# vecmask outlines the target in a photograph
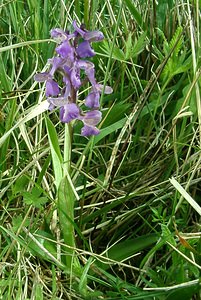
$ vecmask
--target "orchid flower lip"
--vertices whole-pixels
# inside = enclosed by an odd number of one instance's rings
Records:
[[[100,97],[100,93],[98,92],[90,92],[86,98],[85,100],[85,104],[87,107],[94,108],[98,108],[100,105],[99,101]]]
[[[78,45],[78,46],[76,50],[76,52],[80,58],[88,57],[92,57],[96,54],[95,53],[91,47],[89,42],[88,41],[84,41],[82,42]]]
[[[49,79],[48,81],[47,79],[46,86],[46,95],[47,97],[52,96],[57,96],[60,92],[59,85],[58,87],[57,81],[56,83],[53,79]]]
[[[97,135],[101,132],[100,131],[97,127],[84,125],[84,126],[81,131],[81,135],[84,136],[88,136]]]

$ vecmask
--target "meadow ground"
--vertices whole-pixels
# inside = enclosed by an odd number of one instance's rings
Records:
[[[201,299],[200,284],[201,256],[201,231],[200,224],[201,208],[200,173],[201,151],[201,117],[200,86],[201,82],[200,21],[201,1],[179,0],[158,1],[118,0],[87,0],[83,1],[51,0],[3,0],[0,5],[0,199],[0,299],[34,300],[49,299],[132,299],[181,300]],[[112,87],[114,93],[100,95],[102,119],[99,125],[100,135],[87,137],[79,135],[82,123],[78,120],[66,125],[60,121],[58,109],[48,111],[44,83],[34,81],[34,74],[49,70],[47,60],[55,55],[55,42],[50,36],[50,29],[58,28],[72,31],[72,20],[85,24],[87,30],[102,30],[105,40],[92,44],[97,56],[88,59],[95,65],[97,82]],[[86,84],[78,93],[78,106],[85,110],[83,102],[89,91],[90,84]]]

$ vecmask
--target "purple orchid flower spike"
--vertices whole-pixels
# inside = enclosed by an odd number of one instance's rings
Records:
[[[91,43],[103,40],[104,36],[101,31],[90,31],[86,30],[84,25],[78,26],[75,20],[72,22],[74,32],[70,33],[59,28],[51,29],[51,38],[55,40],[58,44],[55,50],[57,55],[54,57],[48,60],[50,67],[49,71],[36,74],[33,78],[39,82],[45,82],[46,86],[46,96],[49,103],[49,111],[59,107],[60,113],[60,120],[65,123],[73,122],[77,120],[83,122],[83,127],[81,130],[81,135],[86,136],[97,135],[101,131],[96,127],[101,120],[102,113],[99,110],[100,105],[99,101],[101,93],[109,94],[112,93],[112,88],[97,83],[95,76],[95,68],[94,64],[86,59],[95,56]],[[90,109],[84,113],[77,104],[77,97],[79,89],[88,82],[91,84],[91,89],[85,100],[85,105]]]

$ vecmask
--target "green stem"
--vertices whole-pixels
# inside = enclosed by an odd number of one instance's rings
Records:
[[[64,145],[64,174],[65,176],[69,174],[70,174],[71,170],[71,160],[72,142],[72,135],[73,131],[72,126],[69,122],[68,125],[66,122],[65,126],[65,130]]]
[[[83,271],[78,258],[75,253],[74,249],[76,245],[75,238],[74,210],[75,196],[75,192],[74,187],[71,180],[71,159],[72,145],[73,129],[70,123],[65,125],[64,151],[64,177],[61,181],[58,191],[58,200],[59,214],[59,218],[61,229],[63,236],[65,245],[67,246],[65,250],[66,254],[65,263],[66,261],[66,267],[70,270],[72,270],[72,274],[79,277],[83,277],[82,276]],[[87,282],[86,278],[82,280],[82,290],[80,291],[84,296],[87,291]]]
[[[59,218],[61,229],[63,235],[64,241],[67,247],[66,249],[66,265],[68,269],[72,269],[74,270],[78,261],[74,256],[75,239],[74,228],[74,209],[75,195],[74,193],[70,175],[71,169],[71,161],[72,139],[72,128],[71,124],[65,124],[64,152],[64,177],[61,181],[58,191],[58,198]]]

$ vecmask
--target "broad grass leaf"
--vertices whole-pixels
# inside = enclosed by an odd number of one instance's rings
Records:
[[[121,261],[126,259],[138,252],[143,250],[155,243],[158,239],[158,235],[156,234],[149,234],[147,235],[141,236],[134,239],[124,241],[116,244],[108,250],[107,255],[110,258],[117,261]]]
[[[52,255],[56,258],[57,253],[55,240],[52,234],[46,232],[42,230],[38,230],[37,232],[37,236],[34,236],[41,245]],[[30,241],[28,244],[28,248],[33,254],[42,258],[49,261],[50,259],[46,253],[32,240],[30,240]]]
[[[180,287],[168,293],[168,296],[164,299],[167,300],[176,300],[180,299],[184,300],[188,300],[192,299],[192,296],[196,296],[194,295],[200,290],[200,286],[199,282],[198,282],[193,285],[188,286],[188,282],[186,282],[186,287],[183,282],[184,287]],[[197,299],[198,298],[193,298],[195,299]]]
[[[125,118],[122,119],[107,127],[102,129],[101,130],[100,134],[94,138],[94,144],[98,143],[101,140],[106,136],[119,129],[123,127],[127,119]]]
[[[200,206],[191,196],[182,186],[173,176],[171,179],[169,179],[170,182],[174,187],[184,198],[192,207],[201,217],[201,208]]]
[[[170,115],[172,119],[177,116],[179,112],[180,112],[183,105],[185,99],[191,87],[191,84],[186,83],[185,87],[182,90],[182,94],[181,98],[175,100],[174,98],[171,100],[166,109],[166,115],[168,116]],[[188,112],[192,112],[192,114],[196,116],[197,109],[196,102],[196,96],[195,89],[193,89],[186,103],[186,107],[188,107],[187,113]],[[178,115],[181,117],[181,114]],[[176,91],[176,86],[175,89]]]
[[[87,275],[89,271],[91,264],[92,266],[93,259],[91,256],[86,263],[83,269],[82,274],[80,278],[79,287],[80,292],[86,296],[87,291],[86,291]]]
[[[17,121],[14,126],[7,131],[0,139],[0,148],[4,143],[9,137],[12,132],[22,124],[24,124],[30,120],[31,120],[37,116],[38,116],[44,112],[48,109],[48,103],[46,99],[45,101],[43,101],[39,104],[36,105],[32,107],[26,111],[26,115]]]
[[[162,107],[167,100],[168,97],[170,97],[170,93],[169,90],[166,94],[165,92],[159,100],[158,94],[157,92],[153,92],[151,96],[150,95],[150,99],[149,103],[146,103],[146,104],[143,108],[140,114],[139,118],[142,118],[147,115],[151,116],[151,114],[159,108]]]
[[[62,165],[63,161],[61,153],[59,144],[58,137],[57,133],[53,124],[47,116],[45,120],[46,121],[46,125],[48,136],[50,147],[53,165],[55,177],[55,183],[57,188],[58,188],[62,178],[63,178],[63,174]]]
[[[104,114],[103,117],[104,121],[103,126],[105,127],[101,128],[100,134],[94,138],[94,142],[95,144],[104,138],[104,137],[109,135],[117,130],[122,128],[124,125],[127,119],[125,116],[126,112],[128,112],[131,106],[131,104],[129,103],[125,103],[124,101],[120,101],[122,102],[117,103],[111,108],[109,113],[108,113],[106,118],[104,120]]]
[[[70,184],[67,178],[68,177],[63,177],[59,185],[58,194],[58,200],[57,204],[59,216],[60,224],[64,237],[65,242],[71,246],[74,246],[74,240],[72,239],[73,225],[73,214],[75,197]]]
[[[26,236],[26,241],[21,234],[21,236],[18,236],[10,230],[7,229],[2,226],[0,226],[0,231],[5,232],[13,241],[17,242],[28,251],[29,251],[34,255],[44,259],[50,261],[50,259],[47,253],[45,253],[44,252],[33,240],[29,239]],[[34,238],[48,251],[48,254],[49,253],[55,257],[57,252],[56,253],[55,243],[51,242],[51,240],[54,241],[54,239],[52,235],[47,233],[43,231],[39,231],[36,233],[41,235]],[[47,237],[48,239],[48,241],[44,238]]]
[[[118,262],[124,261],[138,252],[143,250],[157,242],[158,238],[158,234],[150,234],[142,236],[141,236],[134,239],[126,240],[122,242],[116,244],[110,248],[107,252],[107,257]],[[106,264],[102,264],[104,263],[97,262],[97,265],[104,269],[105,271],[109,266]]]
[[[35,290],[34,295],[35,293],[35,299],[38,300],[43,300],[44,299],[43,296],[43,288],[42,284],[38,283],[35,285]]]
[[[117,103],[116,102],[112,108],[111,107],[108,114],[108,111],[103,111],[103,117],[104,121],[103,126],[106,127],[124,118],[128,113],[131,108],[132,104],[128,103],[126,103],[122,101],[123,102]],[[105,115],[107,115],[106,117],[105,119]]]
[[[65,176],[61,181],[59,185],[58,192],[58,197],[57,206],[58,212],[61,231],[64,239],[64,241],[67,246],[65,249],[66,254],[65,259],[65,263],[67,267],[69,270],[73,267],[74,271],[79,273],[80,276],[80,271],[81,271],[79,262],[77,257],[75,256],[74,255],[74,251],[72,247],[75,247],[75,235],[74,230],[75,226],[77,228],[74,222],[74,208],[75,196],[70,179]]]
[[[4,58],[1,53],[0,58],[0,68],[1,70],[0,75],[1,89],[5,92],[11,91],[12,89],[12,82],[7,73],[6,66],[5,68],[7,61],[7,60],[4,55]]]

